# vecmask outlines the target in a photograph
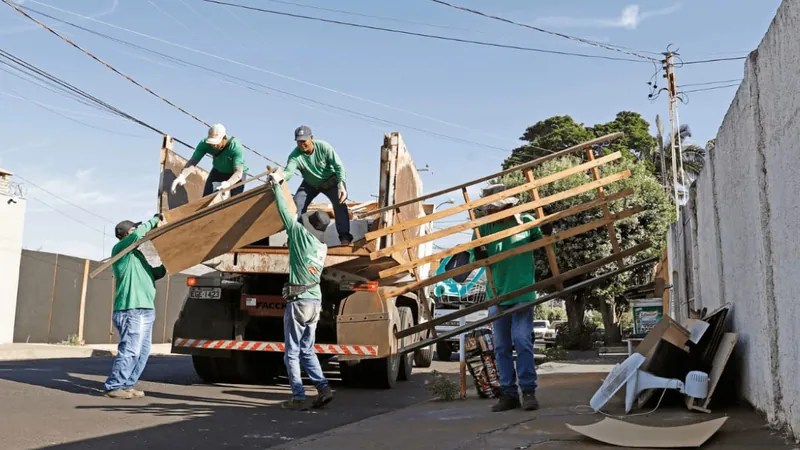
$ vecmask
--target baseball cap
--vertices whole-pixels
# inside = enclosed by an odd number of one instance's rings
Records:
[[[295,129],[295,141],[305,141],[309,139],[312,135],[312,130],[307,126],[303,125]]]
[[[204,142],[210,145],[215,145],[219,144],[226,135],[226,131],[225,127],[221,124],[218,123],[211,126],[208,131],[208,135]]]
[[[134,229],[139,226],[142,222],[133,222],[129,220],[123,220],[116,225],[115,230],[115,236],[120,240],[126,237],[129,233],[131,229]]]

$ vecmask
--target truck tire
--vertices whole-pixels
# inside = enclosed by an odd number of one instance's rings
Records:
[[[448,343],[443,341],[436,343],[436,352],[438,356],[438,360],[441,361],[450,362],[452,353],[452,349]]]
[[[414,363],[416,367],[425,368],[429,368],[432,364],[434,352],[433,345],[425,348],[420,349],[414,352]]]
[[[363,368],[359,362],[355,362],[351,363],[347,361],[341,361],[339,364],[339,369],[343,385],[349,388],[355,388],[360,387],[363,383],[364,378],[363,375]]]
[[[220,373],[217,367],[216,358],[208,356],[192,355],[192,361],[195,372],[203,382],[211,384],[216,383],[221,381]]]
[[[361,361],[359,365],[361,366],[363,379],[367,386],[379,389],[390,389],[394,388],[398,379],[401,367],[403,363],[400,355],[396,354],[388,357],[376,359],[366,359]],[[398,319],[402,327],[406,317],[411,318],[410,312],[410,308],[404,307],[398,308]]]
[[[398,373],[398,379],[401,381],[409,381],[413,370],[414,360],[414,352],[409,352],[400,356],[400,367]],[[404,330],[413,327],[413,314],[411,308],[407,307],[400,307],[398,308],[400,326],[400,330]],[[399,344],[399,348],[409,345],[413,343],[413,336],[409,336],[404,338],[403,338]]]

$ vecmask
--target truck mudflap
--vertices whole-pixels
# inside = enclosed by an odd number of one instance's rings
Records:
[[[228,351],[232,350],[249,351],[274,352],[285,352],[285,344],[280,342],[252,341],[224,340],[194,339],[186,338],[174,338],[173,347],[178,348],[190,348],[208,350],[224,350]],[[378,346],[360,345],[344,345],[322,344],[315,344],[314,349],[315,353],[321,354],[338,355],[349,355],[371,357],[377,357],[379,350]]]

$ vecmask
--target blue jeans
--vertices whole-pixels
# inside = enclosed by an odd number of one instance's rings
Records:
[[[346,204],[338,202],[338,188],[336,185],[326,190],[322,190],[309,184],[305,181],[303,181],[294,196],[294,200],[295,204],[298,208],[298,221],[300,221],[300,215],[306,213],[311,202],[321,193],[325,195],[331,202],[334,212],[336,228],[339,236],[340,241],[345,239],[352,242],[353,238],[350,232],[350,224],[348,208]]]
[[[113,323],[120,335],[120,339],[117,356],[114,358],[110,375],[106,381],[104,386],[107,391],[132,388],[138,381],[146,365],[151,350],[152,330],[155,319],[155,309],[131,309],[129,310],[115,311],[112,317]]]
[[[328,382],[323,373],[317,356],[314,351],[316,327],[319,319],[321,308],[321,301],[314,299],[302,299],[288,302],[284,315],[285,352],[284,357],[293,397],[300,400],[306,400],[305,392],[301,376],[301,365],[315,386],[319,390],[328,387]]]
[[[533,330],[533,308],[529,308],[498,319],[492,323],[492,330],[495,343],[495,355],[499,378],[500,389],[504,394],[515,398],[519,396],[517,385],[517,378],[522,392],[533,392],[537,387],[537,376],[534,359]],[[489,308],[489,315],[496,315],[499,311],[497,305]],[[516,349],[516,372],[514,360],[513,349]],[[502,311],[509,308],[500,306]]]

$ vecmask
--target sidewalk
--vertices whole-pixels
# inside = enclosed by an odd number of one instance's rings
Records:
[[[117,351],[117,344],[102,344],[77,346],[58,344],[36,344],[14,343],[12,344],[0,344],[0,361],[28,360],[74,358],[107,357],[115,355]],[[171,355],[171,344],[154,344],[151,351],[151,355]]]
[[[537,394],[542,408],[536,412],[513,411],[498,413],[489,412],[494,400],[481,400],[473,390],[466,401],[442,402],[430,401],[351,424],[324,433],[288,443],[275,449],[329,450],[333,449],[434,450],[533,449],[585,449],[618,448],[589,439],[567,428],[565,424],[586,425],[601,421],[603,416],[591,413],[587,403],[601,383],[602,373],[574,373],[585,369],[596,370],[596,366],[580,367],[573,364],[544,364],[540,370],[540,387]],[[709,414],[691,412],[680,406],[664,406],[650,416],[632,417],[628,422],[644,425],[667,427],[692,424],[728,415],[729,419],[702,449],[795,449],[799,447],[786,445],[782,436],[769,430],[758,415],[745,407],[719,409]],[[624,415],[623,401],[619,393],[606,408],[611,415]],[[336,409],[335,401],[329,408]]]

